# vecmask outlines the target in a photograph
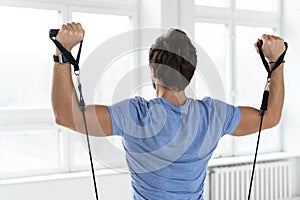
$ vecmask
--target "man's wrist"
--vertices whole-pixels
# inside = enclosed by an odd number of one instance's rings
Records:
[[[269,62],[269,67],[271,71],[277,63],[278,62]],[[282,61],[278,67],[279,68],[283,68],[285,61]],[[273,70],[275,71],[278,69]]]
[[[272,78],[276,78],[278,75],[281,76],[282,76],[282,75],[284,71],[284,63],[283,63],[279,65],[279,67],[272,72]],[[273,64],[271,65],[270,63],[270,68],[273,69],[271,68],[275,65]]]
[[[56,49],[55,54],[57,57],[60,53],[61,55],[61,51],[57,48]]]
[[[62,53],[58,55],[53,55],[54,62],[57,62],[61,64],[66,64],[70,63],[66,56],[64,56],[66,55]]]

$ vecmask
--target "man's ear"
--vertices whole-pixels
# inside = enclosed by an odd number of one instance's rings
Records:
[[[151,75],[153,78],[156,78],[156,75],[155,70],[153,66],[154,65],[150,65]]]

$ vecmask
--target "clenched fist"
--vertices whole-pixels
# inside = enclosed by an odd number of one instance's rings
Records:
[[[270,62],[276,62],[285,50],[286,48],[283,39],[277,36],[272,35],[268,35],[264,34],[265,35],[262,35],[261,39],[263,42],[262,50],[265,56],[268,60]],[[257,51],[258,53],[259,51],[259,50],[257,46],[257,41],[254,45]]]
[[[84,32],[85,32],[80,23],[76,23],[72,22],[72,23],[63,24],[59,32],[56,37],[56,40],[62,44],[68,51],[71,51],[72,48],[82,41],[84,36]]]

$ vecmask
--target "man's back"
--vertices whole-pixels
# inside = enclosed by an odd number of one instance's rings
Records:
[[[207,164],[219,140],[224,134],[233,132],[238,124],[240,117],[239,109],[219,101],[214,100],[207,98],[201,101],[188,98],[183,106],[179,106],[175,105],[163,98],[157,98],[149,101],[149,102],[139,97],[123,101],[114,105],[109,108],[112,120],[112,127],[113,135],[121,135],[123,138],[123,144],[126,151],[126,155],[128,166],[131,172],[134,199],[202,199]]]

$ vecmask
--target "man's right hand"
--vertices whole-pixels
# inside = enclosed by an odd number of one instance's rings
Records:
[[[56,40],[62,44],[68,51],[71,51],[74,46],[75,46],[83,40],[84,34],[85,32],[80,23],[76,23],[72,22],[72,23],[63,24],[59,32],[56,37]],[[59,51],[57,48],[56,52],[59,53]]]
[[[283,39],[277,36],[272,35],[268,35],[264,34],[261,38],[263,42],[262,50],[265,56],[268,60],[270,62],[276,62],[285,50],[286,48]],[[255,47],[257,52],[259,53],[259,50],[257,46],[257,43],[255,43]]]

